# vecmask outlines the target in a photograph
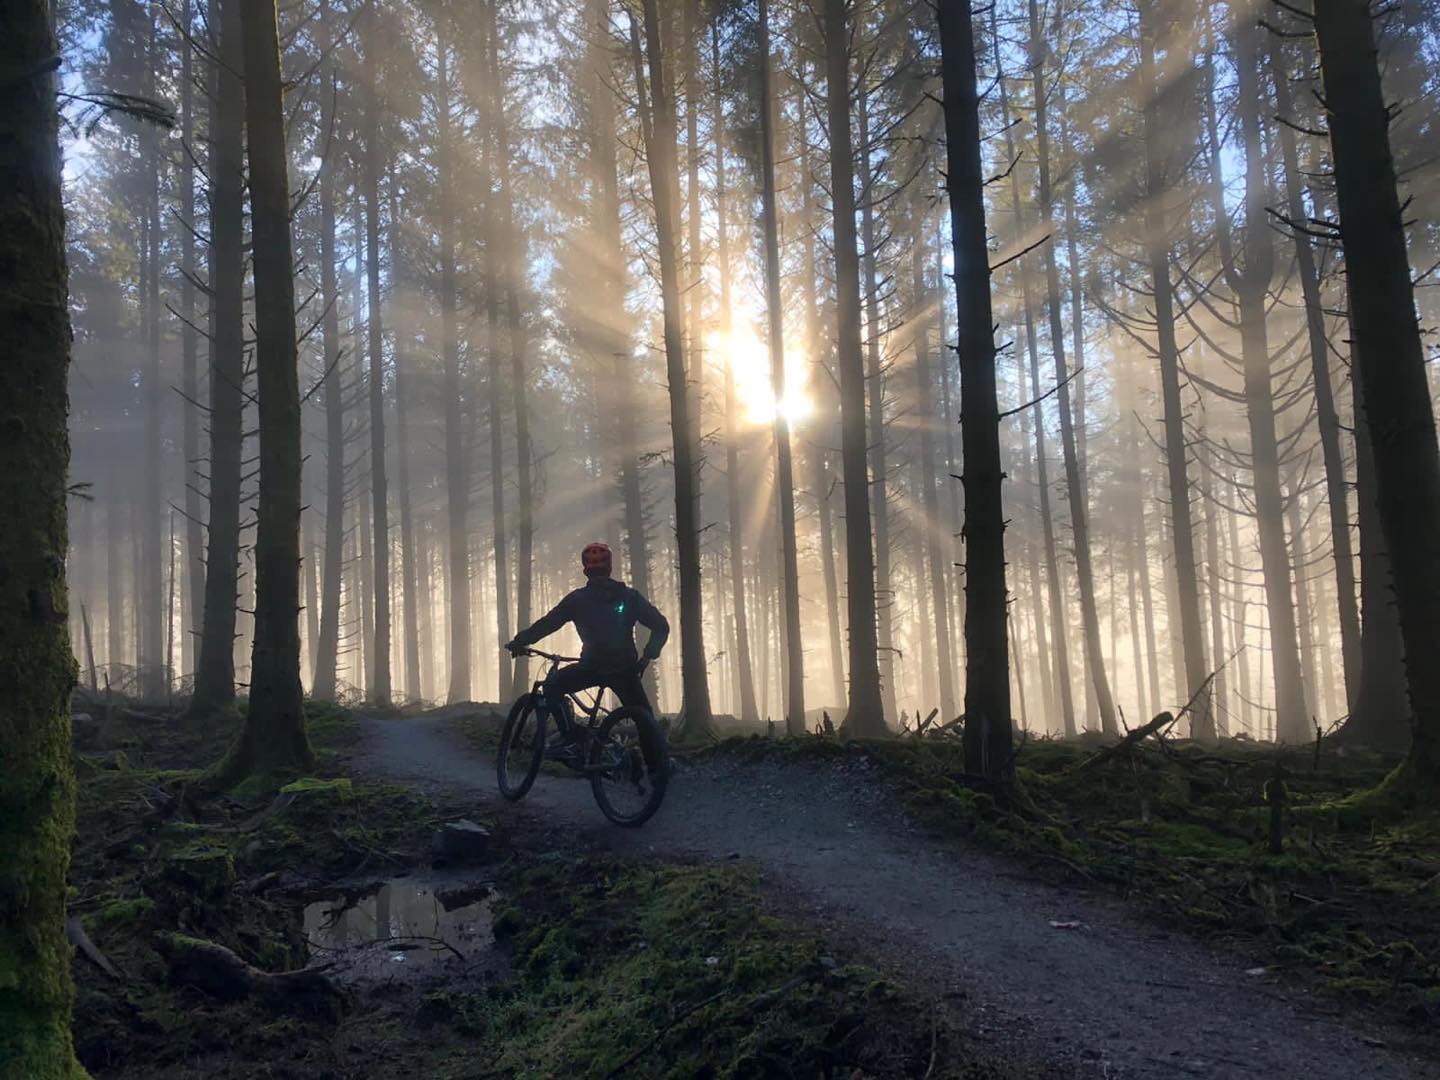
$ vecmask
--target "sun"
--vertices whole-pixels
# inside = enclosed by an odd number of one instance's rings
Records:
[[[778,405],[773,391],[768,348],[755,332],[751,320],[737,317],[729,331],[715,328],[707,337],[708,352],[720,363],[728,363],[733,371],[737,397],[744,412],[744,420],[751,425],[770,425],[780,414],[792,428],[806,419],[814,412],[813,402],[806,389],[806,358],[798,346],[787,342],[785,352],[785,393]]]

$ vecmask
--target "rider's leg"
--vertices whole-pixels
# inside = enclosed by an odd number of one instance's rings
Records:
[[[569,719],[565,701],[565,695],[582,691],[601,684],[592,669],[578,663],[559,668],[553,672],[545,682],[543,689],[546,700],[556,712],[565,711]],[[564,732],[567,741],[572,740],[577,732],[573,723],[568,730]]]
[[[610,687],[616,694],[623,706],[632,706],[652,709],[641,679],[637,674],[630,673],[623,676],[613,678],[609,683]]]

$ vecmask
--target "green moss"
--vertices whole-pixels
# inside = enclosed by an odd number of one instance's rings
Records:
[[[632,1074],[658,1077],[812,1075],[912,1076],[925,1072],[934,1035],[924,1008],[870,968],[838,963],[816,939],[768,913],[754,874],[744,867],[676,866],[605,862],[508,868],[500,889],[512,902],[497,916],[497,933],[511,943],[516,973],[507,985],[489,993],[445,1003],[450,1024],[482,1040],[482,1076],[604,1075],[627,1062]],[[952,1032],[940,1031],[934,1076],[1018,1075],[988,1069]]]
[[[347,802],[351,800],[353,793],[352,781],[348,778],[338,778],[324,779],[313,777],[304,777],[280,787],[280,795],[309,796],[332,796],[336,799]]]
[[[202,1061],[210,1054],[237,1055],[253,1063],[255,1076],[275,1069],[313,1076],[333,1065],[334,1024],[322,1018],[279,1017],[258,1003],[221,1004],[169,986],[167,964],[156,950],[156,930],[220,943],[263,970],[285,970],[306,961],[296,900],[283,894],[240,886],[272,870],[320,878],[408,865],[434,832],[436,812],[428,800],[403,789],[326,776],[304,778],[278,804],[270,792],[253,801],[190,799],[211,743],[184,729],[153,723],[136,727],[129,771],[103,770],[80,785],[71,907],[82,913],[95,944],[126,977],[111,981],[87,964],[79,965],[75,1033],[81,1060],[100,1072],[138,1061],[158,1075]]]
[[[128,924],[140,922],[156,910],[156,903],[148,897],[142,896],[119,900],[111,900],[94,916],[93,921],[97,927],[108,930]]]

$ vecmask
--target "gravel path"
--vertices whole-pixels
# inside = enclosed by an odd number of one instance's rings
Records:
[[[1360,1020],[1342,1018],[1330,1003],[1244,972],[1240,963],[1134,918],[1116,902],[1035,882],[1005,859],[974,849],[942,850],[906,822],[862,755],[850,763],[813,764],[713,760],[680,766],[658,816],[641,830],[614,829],[602,819],[586,782],[542,775],[518,814],[521,822],[561,831],[595,850],[659,857],[746,860],[758,865],[781,906],[827,933],[855,941],[878,963],[962,1010],[969,1028],[1000,1051],[1045,1060],[1067,1075],[1106,1077],[1250,1077],[1348,1080],[1440,1076],[1437,1063],[1396,1047],[1394,1036]],[[443,718],[363,719],[365,739],[355,766],[361,771],[418,787],[453,800],[473,798],[489,813],[501,810],[492,762],[447,731]]]

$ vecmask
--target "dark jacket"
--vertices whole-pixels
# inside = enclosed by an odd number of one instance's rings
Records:
[[[608,578],[591,578],[586,584],[565,596],[552,610],[515,636],[514,644],[529,646],[573,621],[582,643],[581,663],[600,669],[615,669],[638,662],[633,633],[637,622],[652,631],[644,651],[648,660],[658,657],[669,635],[669,624],[663,615],[639,592],[619,581]]]

